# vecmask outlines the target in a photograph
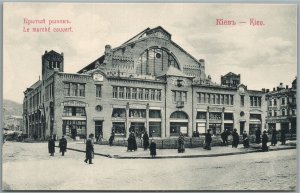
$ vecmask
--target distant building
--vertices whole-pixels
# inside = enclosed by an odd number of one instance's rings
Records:
[[[297,116],[296,115],[297,109],[296,100],[297,96],[296,92],[297,86],[297,79],[295,79],[292,83],[292,88],[287,85],[284,87],[282,83],[271,91],[266,94],[266,98],[268,106],[267,108],[268,112],[266,120],[269,129],[272,128],[276,128],[276,130],[281,130],[283,129],[290,132],[295,133],[296,131],[296,120]]]
[[[237,75],[231,72],[227,73],[226,75],[222,76],[221,77],[221,85],[225,85],[231,87],[236,87],[240,84],[241,84],[240,78],[240,74]]]
[[[10,115],[6,117],[4,121],[4,127],[12,131],[22,131],[23,127],[23,117],[21,116]]]
[[[84,137],[90,133],[101,135],[108,140],[113,130],[117,138],[127,137],[132,130],[138,137],[146,130],[151,137],[160,138],[178,137],[180,132],[187,136],[192,136],[193,130],[204,134],[209,127],[215,135],[227,128],[231,130],[236,127],[240,134],[245,130],[252,134],[258,128],[262,129],[266,128],[267,105],[265,97],[266,91],[248,90],[246,85],[240,84],[240,75],[229,73],[222,78],[227,81],[220,85],[211,82],[211,78],[205,74],[205,63],[203,59],[197,60],[171,39],[171,34],[161,27],[157,27],[152,29],[148,28],[138,34],[118,47],[112,49],[110,45],[105,46],[105,53],[76,73],[64,73],[64,55],[54,51],[46,52],[42,57],[42,78],[24,91],[24,121],[26,130],[29,136],[36,135],[42,139],[52,134]]]

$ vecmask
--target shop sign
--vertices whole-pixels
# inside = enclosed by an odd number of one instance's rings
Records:
[[[73,100],[71,101],[66,101],[62,103],[62,106],[73,106],[82,107],[86,107],[87,105],[87,104],[81,101],[77,101]]]

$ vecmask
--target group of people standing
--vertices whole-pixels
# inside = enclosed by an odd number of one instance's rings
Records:
[[[50,156],[54,156],[55,150],[55,137],[52,135],[51,135],[48,141],[48,151],[50,154]],[[62,154],[63,157],[64,155],[67,150],[67,141],[63,135],[62,137],[59,141],[59,145],[60,151]]]
[[[146,130],[142,136],[143,140],[143,147],[145,151],[149,149],[148,148],[150,149],[150,155],[153,157],[157,156],[156,155],[156,143],[152,140],[150,145],[149,143],[149,136]],[[135,134],[132,130],[129,135],[127,142],[128,141],[127,151],[136,151],[137,149],[137,144]]]

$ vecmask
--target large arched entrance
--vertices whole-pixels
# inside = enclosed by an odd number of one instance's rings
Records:
[[[188,121],[188,116],[185,112],[181,111],[174,111],[170,116],[170,136],[179,136],[180,132],[181,133],[186,136],[188,135],[188,125],[189,119]]]

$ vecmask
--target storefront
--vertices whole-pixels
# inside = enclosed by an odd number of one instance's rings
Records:
[[[188,135],[188,121],[189,123],[188,117],[186,113],[181,111],[175,111],[177,112],[173,112],[170,117],[170,136],[179,136],[180,132],[181,133],[186,136]]]

